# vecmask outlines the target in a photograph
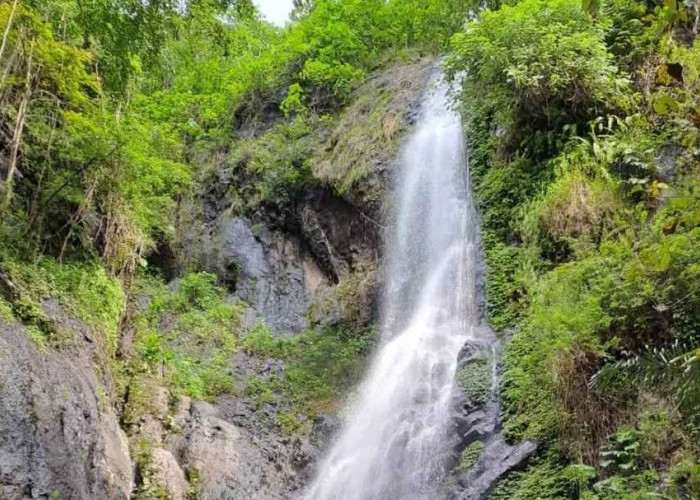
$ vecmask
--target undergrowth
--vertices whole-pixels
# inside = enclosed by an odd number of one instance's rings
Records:
[[[245,336],[240,345],[248,354],[264,359],[268,358],[284,360],[283,376],[258,377],[250,378],[245,392],[261,404],[278,400],[289,409],[277,415],[278,424],[287,432],[298,432],[309,428],[303,423],[310,421],[319,413],[327,414],[336,412],[342,395],[355,383],[364,367],[365,357],[370,350],[376,334],[372,329],[359,330],[348,330],[341,327],[330,327],[319,330],[310,330],[291,338],[275,337],[264,324],[260,324]]]
[[[135,293],[147,300],[148,305],[134,314],[132,322],[135,326],[133,355],[125,369],[131,378],[154,377],[170,389],[174,395],[183,395],[200,399],[211,399],[221,394],[233,392],[235,388],[230,357],[235,353],[242,326],[241,317],[245,305],[239,301],[227,302],[225,291],[217,286],[215,276],[207,273],[190,273],[177,280],[170,289],[156,276],[140,275],[135,284]]]
[[[697,41],[688,21],[693,16],[684,7],[615,0],[605,4],[564,0],[526,0],[483,12],[453,39],[453,53],[446,62],[447,72],[462,83],[460,103],[470,148],[471,178],[481,216],[486,269],[486,314],[493,328],[507,340],[501,389],[505,435],[512,443],[531,438],[539,443],[539,456],[525,471],[513,473],[496,490],[493,498],[581,498],[590,499],[693,498],[698,473],[686,465],[699,459],[693,437],[700,405],[700,288],[700,215],[698,146],[699,142]],[[674,73],[675,65],[682,65],[682,77]]]

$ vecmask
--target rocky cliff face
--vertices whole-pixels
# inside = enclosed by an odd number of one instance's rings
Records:
[[[163,386],[157,372],[144,381],[147,391],[132,386],[130,359],[139,348],[134,342],[135,314],[124,315],[117,359],[106,356],[92,329],[54,302],[43,302],[44,313],[71,339],[60,348],[39,346],[20,322],[0,321],[0,499],[170,498],[175,499],[281,499],[296,496],[308,479],[312,464],[334,424],[330,406],[304,433],[281,429],[276,417],[282,409],[275,401],[262,403],[245,391],[247,379],[281,373],[283,361],[264,357],[255,359],[240,348],[227,363],[238,384],[233,392],[207,402],[186,398]],[[287,200],[284,210],[263,205],[254,211],[236,211],[233,197],[239,180],[231,170],[220,169],[192,200],[182,200],[176,250],[161,249],[149,259],[170,280],[187,270],[212,271],[229,293],[228,302],[244,301],[248,307],[241,324],[243,335],[262,318],[278,338],[289,338],[312,326],[371,321],[373,310],[371,294],[381,241],[381,201],[394,157],[404,134],[409,130],[432,65],[425,61],[392,68],[371,78],[354,96],[354,102],[318,135],[310,159],[314,180]],[[347,281],[359,281],[369,297],[354,298],[353,307],[334,297]],[[144,309],[151,298],[132,293],[130,311]],[[137,415],[125,413],[136,400],[145,410]],[[165,339],[170,332],[165,324],[160,334]]]
[[[499,357],[499,341],[489,330],[484,343],[468,342],[461,351],[457,378],[459,390],[455,397],[456,404],[460,410],[456,426],[458,439],[457,449],[461,456],[454,467],[454,484],[451,488],[450,498],[464,500],[486,500],[500,481],[511,472],[525,467],[529,458],[536,452],[537,444],[531,441],[524,441],[516,445],[509,445],[501,434],[501,425],[499,417],[500,405],[498,397]]]
[[[94,334],[88,326],[70,318],[54,303],[48,302],[43,305],[46,312],[72,340],[73,347],[67,352],[55,352],[49,349],[41,350],[29,339],[23,326],[0,320],[0,498],[11,500],[28,498],[45,499],[73,498],[78,499],[98,498],[129,499],[133,485],[133,474],[126,434],[119,426],[117,417],[109,400],[106,381],[97,375],[100,361]]]

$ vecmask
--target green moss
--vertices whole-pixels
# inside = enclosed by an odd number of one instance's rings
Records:
[[[12,308],[11,303],[4,299],[5,298],[0,297],[0,319],[8,323],[14,323],[15,319]]]
[[[460,455],[459,469],[462,474],[468,473],[473,466],[477,463],[484,449],[484,443],[480,441],[475,441],[466,447],[462,452],[461,457]]]
[[[333,187],[341,194],[345,194],[359,187],[366,204],[379,204],[381,193],[378,186],[369,187],[361,184],[375,172],[377,165],[388,164],[395,158],[402,140],[410,129],[409,111],[422,92],[430,70],[430,63],[424,61],[411,65],[399,64],[379,74],[357,90],[355,100],[343,110],[331,125],[327,141],[316,148],[312,165],[314,176]]]
[[[554,457],[545,457],[529,465],[524,471],[511,473],[497,485],[490,497],[494,500],[561,500],[572,498],[571,481],[564,476],[562,467]]]
[[[283,209],[287,208],[301,188],[313,182],[309,158],[315,143],[315,130],[322,126],[321,122],[303,115],[293,119],[278,122],[269,130],[261,136],[242,140],[237,143],[230,161],[231,165],[239,172],[241,177],[245,177],[245,181],[232,186],[230,194],[233,199],[233,210],[238,213],[249,213],[264,203],[275,205]]]
[[[487,233],[484,241],[492,243],[485,245],[487,279],[485,283],[486,299],[486,312],[488,321],[492,328],[499,334],[510,328],[514,328],[522,316],[525,306],[522,302],[525,294],[525,288],[523,274],[527,268],[528,262],[524,250],[520,247],[511,246],[491,239]]]
[[[35,264],[9,260],[3,262],[2,269],[11,279],[14,287],[11,291],[13,298],[11,305],[15,314],[26,324],[33,325],[44,333],[56,345],[64,345],[71,336],[61,334],[51,320],[44,314],[40,301],[44,298],[56,299],[64,307],[66,314],[72,314],[92,327],[99,334],[108,355],[112,356],[116,350],[118,339],[118,329],[125,305],[125,294],[120,282],[108,274],[98,262],[68,263],[63,264],[51,258],[42,258]]]
[[[490,394],[492,386],[491,371],[491,360],[484,358],[477,358],[469,360],[457,373],[456,378],[457,383],[460,387],[470,398],[476,404],[484,404],[487,400]]]
[[[168,500],[172,497],[165,485],[159,483],[156,479],[157,471],[154,469],[152,452],[153,444],[144,439],[140,439],[132,444],[132,455],[135,459],[135,463],[138,473],[139,482],[134,489],[133,496],[134,500]]]
[[[202,496],[201,492],[202,480],[201,473],[199,469],[195,467],[190,467],[188,471],[187,478],[190,486],[186,494],[187,500],[201,500]]]
[[[144,373],[139,373],[130,378],[128,388],[128,397],[122,415],[122,420],[127,424],[138,424],[143,416],[156,413],[156,409],[154,405],[154,400],[158,386],[158,380],[156,376],[151,375]]]
[[[273,384],[270,380],[261,377],[253,376],[247,380],[245,391],[245,395],[249,396],[259,405],[270,403],[275,399],[275,393],[273,389]]]
[[[42,351],[44,351],[47,349],[47,345],[48,339],[46,334],[39,328],[33,325],[29,325],[25,327],[25,333],[30,340]]]
[[[345,273],[340,277],[340,281],[337,286],[324,290],[316,294],[314,302],[310,305],[307,311],[307,317],[312,325],[322,322],[326,318],[336,315],[343,328],[354,329],[360,331],[367,328],[370,323],[373,310],[372,302],[376,283],[376,270],[374,265],[370,263],[357,262],[352,272]]]
[[[242,345],[250,355],[262,358],[277,358],[285,361],[283,377],[254,377],[248,381],[247,393],[263,404],[274,399],[291,409],[290,412],[310,419],[319,412],[332,412],[337,411],[341,395],[356,381],[363,366],[365,357],[374,339],[374,331],[369,329],[358,331],[354,329],[328,328],[321,330],[310,330],[291,338],[275,338],[266,326],[260,324],[242,340]]]
[[[306,417],[294,411],[282,412],[276,415],[276,421],[278,425],[285,434],[290,435],[308,434],[312,430],[311,423]]]
[[[290,340],[274,336],[272,332],[263,321],[259,321],[254,328],[247,333],[241,342],[241,346],[247,353],[261,357],[267,357],[281,359],[287,358],[293,352],[293,344]]]
[[[149,306],[135,315],[133,321],[136,328],[134,349],[135,356],[130,362],[132,372],[156,375],[175,393],[197,398],[210,399],[222,394],[235,392],[235,382],[229,365],[231,356],[236,352],[244,304],[238,302],[231,304],[226,302],[225,291],[217,286],[215,276],[207,273],[193,273],[184,276],[172,291],[167,289],[161,281],[152,277],[144,276],[138,278],[135,286],[138,291],[136,296],[145,296],[150,300]],[[162,328],[164,324],[168,325],[167,331]]]

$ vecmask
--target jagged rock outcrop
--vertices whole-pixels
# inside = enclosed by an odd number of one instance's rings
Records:
[[[373,262],[378,258],[381,226],[345,200],[324,189],[319,188],[306,193],[298,202],[292,220],[281,229],[263,218],[258,223],[245,216],[235,216],[225,211],[198,229],[201,233],[194,243],[199,250],[188,249],[189,254],[199,254],[200,265],[205,269],[215,273],[228,287],[234,295],[242,299],[280,335],[289,335],[300,332],[309,327],[307,311],[319,292],[338,283],[341,278],[355,270],[359,264]]]
[[[464,500],[474,500],[487,499],[500,480],[504,478],[510,472],[523,468],[527,461],[536,452],[537,446],[533,441],[526,441],[514,446],[508,445],[500,435],[495,435],[490,438],[486,444],[479,460],[466,475],[457,480],[464,486],[455,497]]]
[[[132,490],[132,468],[126,436],[120,427],[105,390],[96,374],[97,346],[94,333],[85,324],[60,316],[55,304],[46,304],[62,333],[74,337],[74,346],[63,352],[39,349],[28,337],[24,327],[0,319],[0,498],[9,500],[22,499],[86,499],[107,498],[119,500],[129,498]]]
[[[397,64],[372,76],[368,81],[354,92],[352,103],[343,110],[332,128],[328,130],[325,139],[316,150],[312,167],[314,176],[368,216],[375,220],[381,219],[381,209],[395,162],[404,138],[414,124],[420,109],[420,103],[429,79],[435,68],[435,59],[427,58],[411,63]]]
[[[332,416],[321,416],[314,424],[314,437],[288,436],[278,428],[275,405],[260,408],[240,391],[208,403],[181,398],[156,385],[149,386],[148,411],[132,419],[124,414],[130,394],[126,388],[125,402],[111,402],[110,361],[103,356],[98,335],[87,326],[62,312],[56,303],[47,302],[45,312],[70,339],[61,349],[41,349],[30,340],[24,326],[0,321],[0,499],[127,499],[137,494],[167,494],[171,498],[185,500],[195,494],[201,499],[284,499],[296,496],[307,482],[320,445],[338,424]],[[279,335],[292,335],[314,325],[334,324],[344,315],[365,323],[373,310],[371,298],[381,239],[381,200],[389,180],[391,164],[402,137],[411,125],[432,65],[431,61],[398,65],[371,78],[353,97],[357,102],[317,137],[317,149],[311,161],[315,180],[294,195],[283,209],[263,205],[252,212],[233,213],[231,196],[236,176],[222,159],[214,179],[193,199],[181,201],[174,247],[160,247],[148,260],[169,280],[176,279],[185,269],[213,271],[234,297],[244,300],[251,307],[244,326],[250,327],[261,317]],[[318,307],[310,325],[309,307],[332,296],[336,285],[360,274],[362,296],[354,305]],[[129,359],[135,348],[133,310],[124,316],[117,358],[121,362]],[[239,352],[231,361],[231,371],[244,380],[250,375],[245,353]],[[130,309],[143,310],[151,298],[134,296]],[[270,360],[269,370],[281,370],[279,363]],[[366,126],[380,118],[379,128]]]
[[[310,162],[313,179],[282,206],[262,205],[252,211],[232,212],[237,203],[237,189],[255,182],[245,167],[245,158],[235,168],[219,157],[199,195],[181,206],[179,256],[184,267],[203,269],[216,273],[235,295],[246,301],[279,334],[295,334],[310,326],[305,313],[320,289],[331,287],[358,267],[374,263],[378,259],[382,230],[382,202],[390,180],[391,168],[403,138],[413,124],[425,86],[434,66],[434,61],[426,59],[412,64],[398,64],[376,74],[354,92],[353,101],[332,124],[315,132],[313,153]],[[158,254],[159,267],[169,269],[173,266]]]
[[[501,433],[499,417],[500,405],[498,395],[498,374],[499,370],[498,353],[500,345],[498,339],[484,326],[483,334],[478,337],[486,340],[481,342],[469,341],[460,352],[457,379],[460,390],[456,397],[457,405],[460,409],[457,420],[457,431],[460,443],[457,450],[478,449],[478,455],[471,464],[465,464],[462,458],[455,468],[456,484],[449,489],[450,498],[462,500],[485,500],[503,478],[513,471],[523,468],[537,449],[537,444],[531,441],[526,441],[513,445],[507,443]]]
[[[289,334],[298,333],[307,327],[306,311],[310,301],[316,291],[327,284],[326,278],[314,259],[298,237],[288,236],[278,231],[271,231],[262,225],[254,226],[247,218],[222,215],[216,227],[216,241],[213,245],[214,269],[219,276],[224,276],[228,282],[234,284],[235,294],[246,302],[278,332]]]

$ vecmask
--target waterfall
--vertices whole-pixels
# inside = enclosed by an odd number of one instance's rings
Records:
[[[442,497],[441,487],[453,448],[453,401],[458,354],[465,341],[478,335],[477,264],[477,223],[469,188],[461,121],[448,104],[448,85],[438,76],[428,88],[415,131],[404,147],[395,175],[392,200],[393,214],[386,239],[386,287],[383,301],[381,341],[365,380],[358,389],[356,400],[348,411],[345,425],[320,466],[315,479],[306,494],[307,500],[368,500],[433,499]]]

